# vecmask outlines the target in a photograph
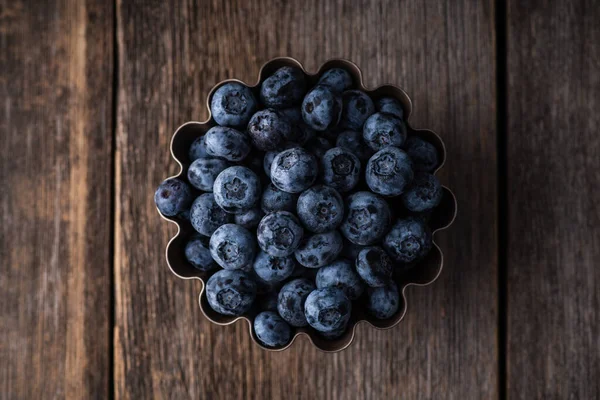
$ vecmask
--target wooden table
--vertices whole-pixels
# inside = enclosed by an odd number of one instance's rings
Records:
[[[196,1],[170,2],[79,0],[20,1],[0,3],[1,177],[0,212],[0,398],[149,398],[454,399],[594,399],[600,396],[600,25],[600,8],[594,0],[543,0],[351,1]],[[231,76],[253,83],[262,63],[279,54],[298,58],[311,71],[333,56],[351,59],[362,68],[369,87],[392,81],[406,89],[414,99],[414,126],[433,128],[446,142],[449,157],[440,179],[458,195],[459,214],[454,226],[440,237],[447,264],[439,280],[429,287],[408,289],[409,312],[400,326],[383,332],[362,326],[352,347],[339,354],[323,354],[301,339],[285,353],[267,353],[251,343],[245,323],[227,327],[213,326],[202,316],[196,300],[201,284],[177,279],[166,267],[163,248],[176,229],[158,217],[151,195],[160,181],[178,170],[167,149],[174,129],[185,121],[206,119],[206,97],[213,84]]]

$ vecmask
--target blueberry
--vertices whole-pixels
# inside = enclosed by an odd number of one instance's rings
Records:
[[[410,136],[405,143],[405,148],[407,153],[413,162],[413,167],[415,171],[421,171],[432,172],[437,167],[439,162],[437,150],[434,145],[416,136]]]
[[[394,282],[390,282],[388,285],[376,288],[368,288],[367,293],[368,298],[367,311],[377,319],[387,319],[393,316],[398,311],[400,303],[400,297],[398,289]]]
[[[264,216],[265,214],[259,207],[255,207],[243,213],[237,214],[234,215],[234,223],[243,227],[249,230],[255,229],[258,225],[260,221]]]
[[[233,162],[238,162],[244,159],[249,153],[251,149],[249,137],[245,134],[232,128],[217,126],[215,126],[208,131],[205,136],[207,154],[216,157],[220,157]]]
[[[266,109],[256,112],[251,118],[247,129],[250,136],[255,147],[263,151],[268,151],[277,149],[283,145],[286,141],[292,141],[295,137],[293,128],[289,121],[283,114],[276,110],[272,109]]]
[[[216,229],[222,225],[229,223],[231,220],[231,215],[222,210],[216,202],[212,193],[205,193],[198,197],[192,204],[190,214],[190,221],[194,229],[201,234],[207,236],[211,236]]]
[[[160,184],[155,193],[154,198],[155,203],[159,211],[165,216],[174,216],[187,210],[190,206],[193,200],[193,195],[189,186],[189,185],[179,179],[172,178],[164,181]]]
[[[353,84],[353,80],[350,74],[346,70],[339,68],[333,68],[324,72],[320,78],[317,84],[329,86],[333,90],[338,92],[342,92],[351,88]]]
[[[318,171],[318,163],[316,157],[305,150],[301,148],[292,148],[281,152],[275,158],[271,166],[271,179],[274,185],[281,190],[291,193],[298,193],[308,188],[313,184],[317,177]]]
[[[442,187],[438,179],[434,175],[424,172],[417,172],[414,178],[407,190],[401,195],[401,199],[404,205],[409,211],[416,212],[422,212],[430,210],[439,205],[442,199],[443,193]]]
[[[187,260],[197,269],[204,272],[209,271],[216,267],[216,265],[210,253],[209,247],[208,238],[197,235],[191,238],[186,245],[184,253]]]
[[[253,171],[246,167],[240,166],[234,166],[226,169],[219,174],[214,183],[214,194],[215,200],[220,207],[227,212],[235,214],[248,211],[257,205],[260,199],[261,187],[259,178]]]
[[[356,270],[363,280],[371,287],[378,287],[385,286],[391,278],[393,270],[392,261],[386,252],[380,246],[374,246],[362,249],[356,259]]]
[[[352,305],[350,301],[342,290],[332,287],[320,288],[310,293],[306,299],[304,308],[306,319],[309,325],[318,331],[323,332],[338,332],[346,328],[351,315]]]
[[[246,126],[251,116],[257,108],[257,102],[251,90],[246,86],[238,82],[228,82],[218,88],[214,93],[211,100],[210,107],[213,118],[219,125],[240,128],[242,128]]]
[[[360,131],[367,118],[375,112],[375,108],[373,102],[367,94],[358,90],[351,90],[343,92],[342,96],[343,106],[342,114],[339,123],[339,127],[353,130]]]
[[[379,112],[390,114],[402,119],[404,118],[404,111],[402,105],[398,99],[390,97],[382,97],[375,102],[376,107]]]
[[[406,126],[402,120],[393,115],[384,113],[375,113],[368,118],[364,124],[363,129],[363,138],[366,144],[374,151],[378,151],[388,146],[395,146],[399,147],[403,145],[406,139],[407,133]]]
[[[373,192],[386,196],[392,197],[402,194],[413,178],[412,162],[409,157],[404,151],[392,146],[389,146],[379,151],[372,156],[368,162],[365,174],[367,184]]]
[[[298,147],[298,145],[294,143],[285,143],[281,149],[269,151],[265,153],[263,160],[263,169],[266,174],[270,179],[271,170],[271,166],[275,158],[281,151],[293,148]]]
[[[223,170],[231,166],[230,162],[217,158],[209,156],[197,159],[189,166],[187,174],[188,180],[192,186],[200,190],[208,192],[212,192],[215,179]]]
[[[277,312],[278,295],[278,291],[270,291],[261,296],[258,300],[258,306],[260,310]]]
[[[362,133],[355,131],[347,130],[340,133],[337,137],[336,143],[336,147],[340,147],[346,149],[358,157],[361,162],[365,164],[368,160],[374,153],[363,141]]]
[[[317,85],[305,96],[302,105],[302,114],[304,122],[309,126],[317,131],[323,131],[337,125],[341,115],[342,103],[341,97],[338,93],[333,91],[327,86],[323,86]]]
[[[370,192],[358,192],[346,198],[346,215],[340,229],[343,235],[351,242],[360,245],[369,245],[381,240],[388,230],[391,220],[391,213],[387,202],[380,197]]]
[[[270,311],[264,311],[257,315],[254,321],[254,331],[259,341],[264,345],[268,347],[284,347],[291,339],[292,332],[288,323],[283,320],[276,312]]]
[[[257,275],[263,280],[268,283],[275,283],[280,282],[288,278],[292,273],[295,266],[295,262],[291,256],[285,257],[278,257],[272,256],[262,251],[260,251],[254,260],[253,267]]]
[[[346,331],[347,327],[343,327],[343,328],[329,332],[319,332],[321,336],[325,338],[325,339],[332,340],[339,339]]]
[[[233,224],[225,224],[218,228],[211,236],[209,246],[211,255],[218,264],[225,269],[233,270],[242,268],[252,263],[256,254],[256,246],[254,236],[246,229],[240,226]]]
[[[342,198],[338,192],[331,187],[323,185],[315,185],[302,193],[299,197],[297,203],[297,213],[298,217],[306,229],[316,233],[320,233],[336,229],[342,222],[344,215],[344,207]]]
[[[196,139],[192,143],[190,147],[189,154],[190,162],[200,158],[209,156],[208,155],[206,148],[205,136],[202,136]]]
[[[336,259],[341,252],[343,244],[342,237],[336,230],[324,233],[319,233],[305,238],[301,243],[299,247],[294,254],[297,261],[303,266],[307,268],[318,268],[330,263]]]
[[[431,232],[427,225],[421,220],[416,218],[399,219],[384,239],[383,247],[393,259],[399,262],[407,264],[422,259],[432,249],[432,237]]]
[[[277,211],[287,211],[291,212],[295,211],[298,195],[282,191],[272,184],[270,184],[264,189],[261,200],[261,208],[266,214]]]
[[[206,285],[206,294],[209,305],[217,312],[224,315],[238,316],[248,311],[254,302],[256,295],[256,285],[246,272],[230,270],[220,270],[210,277]]]
[[[360,277],[356,272],[351,262],[344,259],[340,259],[319,269],[315,280],[316,285],[319,289],[331,287],[341,289],[350,300],[355,300],[363,293],[365,286]]]
[[[322,137],[317,136],[307,142],[305,146],[305,149],[312,154],[318,159],[321,159],[327,151],[333,147],[330,142],[326,139]]]
[[[345,148],[336,147],[327,151],[321,160],[322,177],[323,183],[332,187],[342,193],[352,190],[357,184],[360,178],[360,173],[361,165],[358,157]]]
[[[286,109],[280,110],[280,113],[287,117],[290,124],[295,132],[293,134],[294,136],[292,140],[300,145],[304,145],[307,141],[313,138],[316,134],[315,130],[308,126],[303,120],[302,115],[301,107],[292,107]]]
[[[305,316],[304,309],[305,302],[307,297],[312,291],[316,289],[315,285],[309,279],[299,278],[291,281],[284,285],[279,292],[277,309],[281,317],[292,326],[297,327],[305,326],[308,324]]]
[[[287,108],[299,104],[302,100],[306,91],[306,85],[304,73],[300,69],[293,67],[282,67],[277,70],[261,84],[260,93],[261,100],[266,107],[281,108]]]
[[[268,214],[260,221],[257,231],[257,238],[260,248],[268,254],[278,257],[283,257],[291,255],[298,248],[303,235],[303,229],[295,216],[289,212],[283,211],[280,211]]]

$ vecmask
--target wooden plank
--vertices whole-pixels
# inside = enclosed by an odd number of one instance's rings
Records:
[[[112,263],[110,252],[111,238],[112,92],[113,6],[109,1],[3,1],[0,8],[0,91],[2,99],[0,177],[3,191],[0,197],[0,339],[0,397],[14,399],[61,398],[106,398],[109,394],[111,312],[110,308]]]
[[[141,2],[118,2],[119,94],[117,164],[116,272],[117,286],[115,381],[117,397],[130,398],[343,398],[497,398],[497,353],[496,116],[494,9],[492,1],[403,2],[389,1],[322,2],[314,0],[295,5],[278,1],[246,2],[160,2],[144,8]],[[179,280],[168,271],[163,250],[176,228],[158,218],[151,195],[160,181],[178,170],[167,149],[175,127],[188,120],[203,120],[207,115],[204,101],[212,85],[225,78],[235,77],[254,83],[261,63],[281,54],[296,57],[313,71],[329,57],[351,58],[363,68],[368,85],[396,82],[411,92],[415,105],[414,126],[435,128],[447,142],[449,158],[441,179],[456,191],[462,207],[456,225],[440,240],[446,255],[446,268],[439,281],[429,287],[408,289],[409,312],[401,326],[384,332],[361,326],[355,344],[340,354],[323,354],[301,340],[285,353],[267,353],[252,344],[244,322],[228,327],[213,326],[203,318],[197,304],[200,283]]]
[[[509,199],[508,312],[508,393],[511,398],[578,399],[600,398],[600,320],[598,312],[600,305],[600,207],[600,135],[600,46],[600,9],[594,0],[524,2],[512,0],[508,8],[508,195]]]

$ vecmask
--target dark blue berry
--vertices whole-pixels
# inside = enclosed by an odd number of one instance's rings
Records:
[[[291,339],[292,331],[288,323],[279,316],[276,312],[270,311],[264,311],[256,316],[253,324],[255,333],[259,341],[265,346],[274,348],[286,346]]]
[[[205,136],[202,136],[196,139],[192,143],[190,147],[189,154],[190,161],[193,161],[199,158],[207,157],[208,155],[206,148]]]
[[[367,184],[372,191],[381,195],[391,197],[401,195],[413,179],[413,174],[412,163],[409,156],[402,150],[396,147],[390,146],[379,151],[372,156],[367,164],[365,175]]]
[[[306,299],[311,292],[316,289],[315,285],[308,279],[301,278],[290,281],[281,288],[278,297],[278,304],[277,309],[281,317],[292,326],[297,327],[305,326],[308,324],[305,316],[304,307]]]
[[[390,114],[402,119],[404,118],[404,111],[402,105],[398,99],[390,97],[382,97],[375,102],[376,107],[379,112]]]
[[[185,247],[185,257],[193,266],[199,270],[204,272],[212,270],[217,266],[214,261],[210,253],[209,247],[208,238],[202,236],[196,235],[189,240]]]
[[[363,138],[366,144],[374,151],[378,151],[388,146],[395,146],[399,147],[403,145],[406,139],[407,133],[406,126],[402,120],[393,115],[384,113],[375,113],[368,118],[364,124],[363,129]]]
[[[337,137],[336,143],[336,147],[340,147],[346,149],[358,157],[361,162],[365,165],[369,159],[374,153],[371,148],[366,145],[363,140],[362,133],[355,131],[347,130],[340,133]]]
[[[255,229],[258,225],[260,221],[264,216],[265,214],[259,207],[255,207],[243,213],[237,214],[234,215],[234,223],[243,227],[249,230]]]
[[[230,270],[220,270],[211,276],[206,285],[206,294],[209,305],[217,312],[224,315],[240,316],[249,310],[255,300],[256,294],[256,285],[246,272]]]
[[[306,91],[306,85],[304,73],[300,69],[293,67],[281,67],[262,82],[260,90],[260,98],[264,105],[268,107],[279,108],[287,108],[299,104],[302,100]]]
[[[193,200],[193,195],[188,184],[176,178],[172,178],[164,181],[160,184],[155,193],[154,198],[155,203],[159,211],[165,216],[174,216],[188,210]]]
[[[329,232],[315,234],[305,238],[301,243],[299,247],[294,254],[297,261],[303,266],[307,268],[319,268],[334,261],[341,252],[343,244],[342,237],[337,231],[331,231]]]
[[[380,197],[370,192],[358,192],[346,198],[346,215],[340,229],[343,235],[352,242],[359,245],[369,245],[381,240],[389,228],[391,220],[391,215],[389,207],[386,201]]]
[[[258,205],[261,193],[261,187],[259,178],[253,171],[246,167],[240,166],[234,166],[226,169],[219,174],[214,183],[214,194],[215,200],[220,207],[227,212],[235,214],[238,213],[243,213]]]
[[[280,282],[288,278],[294,270],[295,266],[295,262],[291,256],[285,257],[278,257],[272,256],[262,251],[260,251],[254,260],[253,267],[257,275],[263,280],[268,283],[275,283]]]
[[[274,150],[266,152],[263,159],[263,169],[266,174],[270,179],[271,169],[272,163],[275,158],[281,151],[293,148],[298,147],[298,145],[294,143],[287,143],[282,146],[282,148],[278,150]]]
[[[270,291],[261,296],[258,300],[258,305],[260,310],[277,312],[278,291]]]
[[[333,188],[342,193],[352,190],[359,182],[361,165],[359,158],[345,148],[336,147],[327,151],[321,160],[321,170],[323,183]]]
[[[338,192],[331,187],[323,185],[315,185],[302,193],[297,200],[297,213],[298,217],[306,229],[316,233],[320,233],[336,229],[342,222],[344,215],[344,206],[342,198]]]
[[[246,229],[238,225],[232,224],[225,224],[218,228],[211,236],[209,246],[212,257],[222,268],[232,270],[242,268],[251,264],[256,254],[256,245],[254,236]]]
[[[285,109],[279,111],[286,116],[290,122],[293,130],[295,130],[294,135],[293,142],[303,146],[306,142],[316,136],[315,130],[308,126],[303,120],[302,115],[301,107],[293,107]]]
[[[283,211],[280,211],[268,214],[260,221],[257,231],[257,237],[260,248],[268,254],[278,257],[283,257],[291,255],[298,247],[302,239],[303,233],[303,229],[296,217],[289,212]]]
[[[385,238],[383,245],[384,248],[393,259],[399,262],[406,264],[422,259],[432,249],[432,237],[430,229],[422,220],[415,218],[400,219],[395,223],[390,231]]]
[[[338,93],[333,91],[327,86],[315,86],[304,98],[302,105],[302,115],[305,123],[312,128],[318,131],[323,131],[337,125],[341,115],[342,103],[341,97]]]
[[[212,192],[215,179],[223,170],[231,166],[231,164],[225,160],[208,156],[209,157],[198,158],[189,166],[187,174],[188,180],[192,186],[200,190],[208,192]]]
[[[350,74],[346,70],[339,68],[333,68],[324,72],[320,78],[318,82],[319,85],[324,85],[328,86],[333,90],[338,92],[342,92],[351,88],[353,84],[353,80]]]
[[[439,205],[442,199],[443,195],[442,187],[438,179],[434,175],[424,172],[417,172],[414,178],[407,190],[401,195],[401,199],[404,205],[409,211],[416,212],[422,212],[430,210]]]
[[[394,282],[390,282],[388,285],[381,287],[367,289],[367,298],[368,296],[367,311],[377,319],[387,319],[392,317],[398,311],[400,303],[400,297],[398,289]]]
[[[320,288],[310,293],[305,302],[305,313],[306,319],[309,325],[318,331],[323,332],[338,332],[346,328],[351,315],[352,305],[350,301],[342,290],[332,287]]]
[[[326,152],[333,147],[331,143],[326,139],[322,137],[317,136],[308,141],[305,146],[305,149],[312,154],[319,160],[323,157]]]
[[[286,211],[293,212],[295,211],[298,195],[282,191],[272,184],[270,184],[264,189],[261,200],[261,208],[265,214],[277,211]]]
[[[205,136],[206,146],[206,150],[209,155],[216,157],[220,157],[233,162],[238,162],[244,159],[249,153],[251,149],[249,137],[245,134],[232,128],[217,126],[215,126],[208,131]]]
[[[358,274],[356,272],[351,262],[347,260],[341,259],[328,265],[324,266],[319,269],[315,280],[316,285],[319,289],[331,287],[341,289],[350,300],[355,300],[361,295],[364,290],[365,286]]]
[[[218,88],[214,93],[212,97],[210,107],[213,118],[219,125],[240,128],[242,128],[246,126],[251,116],[257,108],[257,102],[251,90],[246,86],[238,82],[228,82]]]
[[[318,163],[316,157],[302,148],[292,148],[281,152],[275,158],[271,166],[271,179],[274,185],[281,190],[291,193],[298,193],[312,186],[317,177],[318,171]]]
[[[405,143],[405,150],[413,162],[413,167],[415,171],[419,171],[432,172],[437,167],[439,163],[437,150],[434,145],[416,136],[410,136]]]
[[[356,270],[363,280],[371,287],[380,287],[386,285],[391,278],[393,270],[392,261],[386,252],[380,246],[374,246],[362,249],[356,259]]]
[[[291,141],[295,138],[294,131],[287,117],[277,110],[271,109],[267,109],[256,112],[251,118],[247,129],[254,146],[260,150],[267,151],[278,149],[286,142]]]
[[[222,225],[229,223],[231,220],[231,215],[227,213],[215,202],[214,195],[211,193],[205,193],[198,197],[192,204],[190,214],[190,221],[194,229],[201,234],[207,236],[211,236],[216,229]]]
[[[367,118],[375,112],[375,108],[373,102],[367,94],[358,90],[344,91],[342,96],[343,108],[340,120],[339,125],[342,128],[359,131],[362,130],[362,127]]]

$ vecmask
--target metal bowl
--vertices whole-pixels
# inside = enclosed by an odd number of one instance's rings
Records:
[[[198,279],[203,283],[199,298],[199,305],[204,315],[212,322],[219,325],[228,325],[240,320],[246,320],[252,338],[260,347],[270,351],[282,351],[293,345],[297,337],[306,336],[319,349],[326,352],[336,352],[347,348],[354,339],[356,326],[360,323],[366,323],[378,329],[386,329],[396,326],[403,318],[407,311],[407,303],[404,290],[410,285],[425,286],[435,281],[441,272],[443,265],[443,255],[435,240],[438,232],[449,227],[456,216],[456,200],[454,194],[445,186],[442,201],[430,217],[429,224],[432,230],[434,242],[432,249],[426,258],[419,262],[419,266],[393,277],[401,294],[399,310],[393,317],[386,320],[379,320],[369,316],[363,306],[357,303],[353,304],[353,314],[345,334],[336,340],[326,340],[309,327],[297,328],[288,346],[276,349],[264,347],[257,339],[252,326],[252,321],[259,310],[252,309],[245,316],[233,317],[218,314],[209,306],[204,289],[206,280],[216,271],[204,273],[194,268],[185,258],[184,249],[188,239],[195,233],[189,221],[181,218],[160,216],[178,226],[178,232],[168,243],[166,251],[167,262],[172,272],[181,279]],[[432,130],[411,128],[409,120],[412,113],[412,103],[407,93],[397,86],[385,85],[370,90],[363,85],[361,70],[352,62],[341,59],[335,59],[325,62],[316,73],[308,73],[297,59],[286,57],[272,59],[262,66],[257,83],[249,86],[257,95],[261,82],[281,66],[292,66],[300,68],[306,74],[309,85],[314,85],[324,71],[336,67],[345,68],[352,76],[357,88],[367,93],[374,99],[384,96],[396,97],[403,106],[409,134],[420,136],[435,146],[441,158],[440,164],[435,173],[441,169],[447,156],[443,141]],[[230,79],[216,84],[208,95],[207,104],[209,111],[209,120],[202,122],[188,122],[179,127],[174,134],[171,143],[171,154],[180,167],[180,172],[174,176],[186,180],[186,171],[190,164],[188,153],[191,143],[216,124],[210,113],[210,99],[217,88],[228,82],[240,80]]]

